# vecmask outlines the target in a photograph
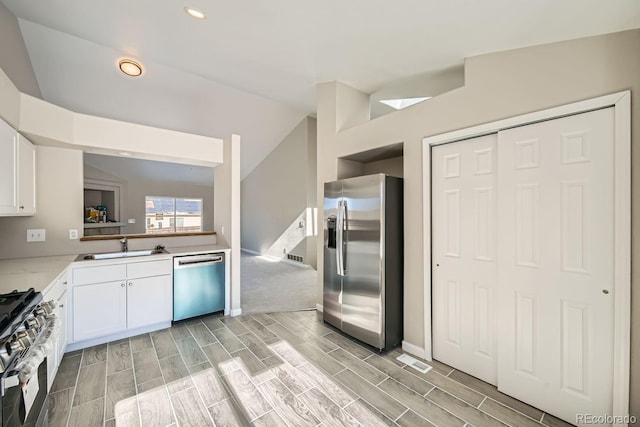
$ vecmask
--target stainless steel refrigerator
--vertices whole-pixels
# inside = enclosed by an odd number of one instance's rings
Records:
[[[324,266],[323,315],[324,321],[338,328],[344,332],[380,350],[387,350],[399,344],[402,339],[403,253],[403,198],[402,179],[379,174],[375,174],[326,183],[324,187]]]

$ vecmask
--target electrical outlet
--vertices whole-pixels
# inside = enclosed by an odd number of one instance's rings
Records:
[[[45,229],[28,229],[27,232],[27,242],[44,242],[45,240]]]
[[[135,218],[131,218],[130,220],[129,218],[127,222],[130,224],[134,224],[136,223],[136,219]]]
[[[69,232],[69,239],[72,240],[78,239],[78,230],[76,229],[70,229]]]

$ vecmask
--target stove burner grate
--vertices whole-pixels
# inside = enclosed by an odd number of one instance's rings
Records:
[[[16,290],[6,294],[0,294],[0,331],[3,331],[10,325],[14,318],[18,316],[30,303],[36,295],[36,293],[32,287],[26,291],[20,292]]]

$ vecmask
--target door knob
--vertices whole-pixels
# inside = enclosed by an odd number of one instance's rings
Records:
[[[608,293],[609,295],[609,291],[608,289],[604,289],[602,290],[603,294],[607,295]]]

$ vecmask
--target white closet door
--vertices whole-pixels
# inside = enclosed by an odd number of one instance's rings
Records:
[[[613,160],[614,132],[613,109],[609,108],[531,125],[500,132],[498,146],[498,187],[499,259],[498,325],[499,343],[498,386],[499,390],[573,423],[577,413],[610,414],[612,393],[614,206]]]
[[[495,206],[496,200],[496,147],[497,135],[493,134],[445,145],[437,146],[432,149],[432,204],[433,241],[432,256],[433,358],[496,385],[496,359],[497,347],[495,334],[496,250]]]

